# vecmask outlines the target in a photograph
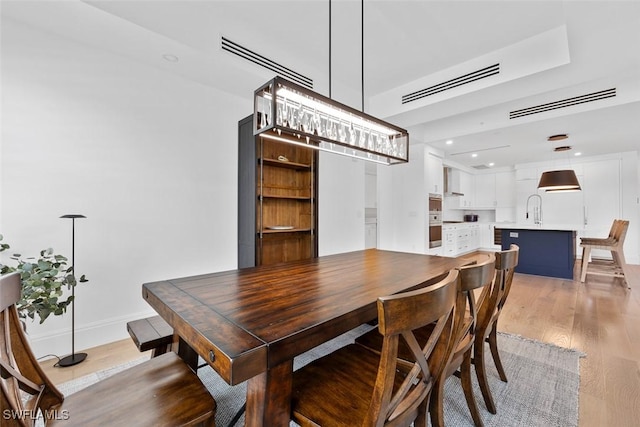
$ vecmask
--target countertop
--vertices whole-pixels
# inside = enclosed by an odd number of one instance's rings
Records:
[[[533,224],[511,223],[496,223],[494,228],[501,229],[509,229],[532,230],[562,231],[580,231],[584,228],[575,225],[567,224],[547,224],[537,225]]]

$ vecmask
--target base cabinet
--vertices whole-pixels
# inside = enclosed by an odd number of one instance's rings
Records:
[[[453,257],[457,256],[477,250],[480,245],[480,225],[473,223],[461,223],[457,224],[447,224],[443,225],[442,233],[443,249],[443,255]]]
[[[253,124],[252,115],[239,123],[239,148],[238,263],[240,268],[284,262],[317,257],[317,151],[307,148],[254,136],[252,129]]]

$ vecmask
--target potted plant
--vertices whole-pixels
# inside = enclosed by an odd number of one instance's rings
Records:
[[[21,318],[28,317],[34,320],[37,313],[41,324],[51,315],[62,315],[73,300],[73,296],[68,296],[66,299],[62,298],[64,285],[68,290],[80,283],[88,281],[83,274],[78,280],[74,274],[73,267],[67,265],[67,258],[54,252],[51,247],[40,251],[39,258],[24,258],[19,254],[14,254],[9,257],[16,262],[16,266],[11,266],[0,263],[0,274],[5,274],[17,271],[21,274],[22,288],[22,295],[16,307]],[[0,253],[11,247],[2,241],[4,237],[0,236]]]

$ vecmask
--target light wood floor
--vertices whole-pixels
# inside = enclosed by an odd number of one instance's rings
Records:
[[[499,330],[520,335],[570,348],[577,348],[588,355],[580,361],[581,382],[579,403],[580,427],[612,426],[619,427],[640,425],[640,266],[633,265],[631,269],[633,274],[629,281],[632,289],[627,291],[620,280],[588,275],[585,284],[575,281],[516,274],[510,295],[499,321]],[[73,367],[63,368],[52,368],[53,361],[41,362],[47,373],[56,384],[141,357],[132,341],[128,339],[87,350],[88,356],[86,361]]]

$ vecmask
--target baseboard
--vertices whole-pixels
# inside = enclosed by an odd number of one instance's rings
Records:
[[[156,315],[157,313],[153,311],[146,311],[130,315],[107,319],[103,321],[95,322],[79,327],[76,324],[75,337],[75,352],[79,352],[86,349],[129,338],[129,335],[126,329],[126,323],[133,320]],[[72,343],[71,330],[67,328],[51,331],[45,334],[28,334],[29,341],[33,351],[37,358],[44,358],[54,356],[63,357],[71,353]]]

